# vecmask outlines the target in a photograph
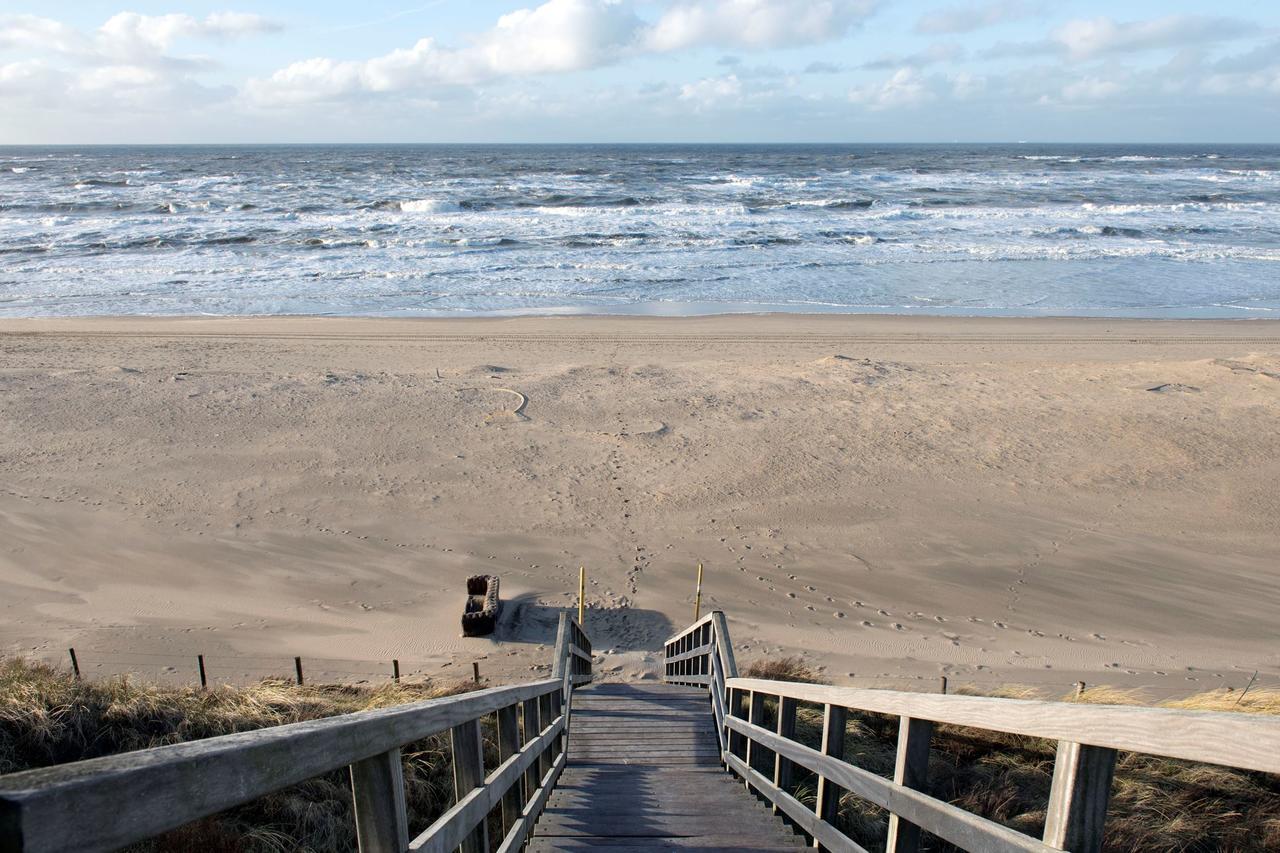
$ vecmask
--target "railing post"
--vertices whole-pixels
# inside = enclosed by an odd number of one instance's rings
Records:
[[[765,694],[758,691],[752,690],[749,694],[748,722],[759,726],[763,720],[764,712]],[[753,758],[758,747],[752,737],[746,737],[746,752],[745,761],[748,768],[756,769],[753,764]],[[747,789],[751,791],[751,784],[747,782]]]
[[[845,734],[847,725],[847,708],[828,704],[824,708],[822,743],[822,753],[833,758],[843,760],[844,752]],[[815,809],[818,818],[828,823],[835,824],[839,806],[839,789],[819,773]],[[821,850],[821,846],[815,839],[814,846]]]
[[[539,700],[535,698],[523,700],[522,706],[523,726],[523,734],[525,745],[540,735],[543,728],[540,722]],[[525,790],[526,802],[530,800],[535,796],[540,784],[542,776],[547,772],[548,766],[545,750],[538,760],[531,763],[525,775]]]
[[[737,688],[729,688],[729,703],[725,714],[741,719],[745,718],[744,704],[745,700],[745,691]],[[737,731],[730,731],[729,749],[731,753],[740,758],[745,758],[746,752],[744,744],[745,736]]]
[[[794,739],[796,718],[798,703],[796,699],[788,697],[779,697],[777,716],[776,732],[779,736],[790,740]],[[792,785],[794,765],[792,761],[786,758],[780,753],[775,752],[774,785],[780,789],[789,793]],[[775,804],[773,810],[775,815],[781,813],[780,807]]]
[[[571,663],[565,659],[573,656],[570,650],[571,640],[570,636],[569,623],[570,615],[566,612],[560,612],[553,664],[552,678],[563,679],[566,665]]]
[[[349,768],[352,790],[358,849],[362,853],[403,853],[408,847],[408,826],[400,748],[396,748],[352,764]]]
[[[451,737],[455,795],[459,802],[470,792],[484,783],[483,750],[479,719],[459,724],[451,729]],[[460,847],[461,853],[488,853],[487,821],[482,820],[473,832],[465,839]]]
[[[902,716],[900,720],[895,769],[894,782],[904,787],[920,791],[926,790],[929,752],[933,721]],[[902,819],[896,814],[890,814],[885,853],[915,853],[919,848],[921,830],[918,826]]]
[[[1043,841],[1055,849],[1069,850],[1073,853],[1101,853],[1105,820],[1117,754],[1116,750],[1060,740],[1057,750]]]
[[[517,706],[511,705],[500,709],[496,713],[499,757],[499,763],[505,762],[520,751],[520,735],[517,718]],[[502,797],[501,806],[503,836],[505,837],[522,813],[525,801],[522,795],[521,786],[517,780]]]

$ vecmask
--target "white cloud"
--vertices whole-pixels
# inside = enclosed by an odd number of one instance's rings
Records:
[[[916,26],[917,32],[931,34],[954,34],[970,32],[975,30],[1025,18],[1040,13],[1044,5],[1023,0],[997,0],[983,5],[955,6],[938,10],[922,16]]]
[[[904,67],[920,68],[939,63],[960,61],[967,55],[963,46],[953,43],[934,43],[923,51],[903,56],[884,57],[864,64],[860,67],[865,70],[886,70]]]
[[[0,95],[23,97],[45,108],[53,107],[111,111],[118,102],[126,102],[135,110],[162,111],[179,104],[202,102],[215,95],[226,96],[226,90],[205,88],[192,76],[217,65],[205,56],[172,54],[172,47],[181,40],[222,40],[278,30],[280,26],[256,14],[220,11],[201,19],[185,14],[147,15],[124,11],[112,16],[95,30],[85,32],[53,19],[30,15],[0,16],[0,47],[28,54],[22,61],[5,66],[0,81]]]
[[[874,11],[876,0],[682,0],[666,9],[652,22],[641,18],[629,0],[547,0],[541,5],[503,15],[491,29],[475,37],[467,47],[443,47],[432,39],[422,39],[412,47],[363,61],[340,61],[318,58],[296,62],[263,79],[250,80],[246,89],[255,102],[265,105],[327,100],[365,93],[384,93],[443,85],[473,84],[522,75],[590,70],[634,57],[709,46],[750,49],[813,44],[839,38]]]
[[[722,77],[708,78],[682,85],[679,96],[680,100],[693,103],[700,108],[708,108],[741,101],[743,90],[742,84],[737,76],[732,74]]]
[[[855,87],[851,89],[848,96],[850,101],[868,106],[873,109],[884,109],[915,106],[934,100],[937,96],[928,80],[916,68],[902,68],[882,83]]]
[[[1095,77],[1087,77],[1068,84],[1062,88],[1062,99],[1067,102],[1098,101],[1108,99],[1121,94],[1124,90],[1119,81],[1102,79]]]
[[[1183,15],[1172,15],[1163,18],[1143,21],[1119,22],[1107,17],[1070,21],[1054,32],[1051,38],[1064,49],[1072,59],[1088,59],[1107,54],[1180,47],[1186,45],[1215,42],[1255,33],[1255,27],[1245,22],[1231,19]]]

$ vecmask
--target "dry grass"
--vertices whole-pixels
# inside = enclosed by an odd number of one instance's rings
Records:
[[[801,658],[797,656],[772,659],[759,659],[752,662],[740,673],[742,677],[794,682],[821,683],[818,674]]]
[[[134,750],[439,697],[469,690],[469,685],[405,684],[368,688],[334,685],[299,686],[276,679],[241,688],[223,686],[208,690],[157,687],[122,678],[99,682],[78,682],[51,667],[19,660],[0,660],[0,774]],[[161,853],[192,850],[279,853],[283,851],[347,851],[355,848],[350,789],[346,770],[329,773],[137,846],[134,850]],[[453,803],[452,770],[446,735],[429,738],[404,747],[406,790],[411,827],[423,828]],[[487,732],[486,761],[492,764],[492,732]]]
[[[1280,776],[1126,753],[1120,754],[1108,817],[1105,849],[1119,852],[1280,851]],[[1042,834],[1056,745],[1053,741],[943,725],[935,727],[929,769],[930,795],[1037,837]],[[892,779],[895,760],[898,718],[851,713],[845,744],[845,756],[866,770]],[[841,799],[838,824],[856,841],[869,849],[882,849],[887,831],[888,813],[848,793]],[[1161,704],[1173,708],[1280,714],[1280,690],[1257,690],[1239,700],[1239,693],[1216,691]],[[1150,704],[1137,692],[1097,686],[1070,700],[1106,704]],[[797,716],[797,739],[817,748],[822,724],[820,710],[802,705]],[[811,806],[816,795],[813,776],[798,773],[793,792]],[[984,694],[1024,699],[1045,697],[1033,688],[1013,686]],[[922,850],[951,852],[952,846],[926,834]],[[772,756],[766,756],[760,767],[772,772]],[[765,725],[772,725],[773,705],[769,705]]]

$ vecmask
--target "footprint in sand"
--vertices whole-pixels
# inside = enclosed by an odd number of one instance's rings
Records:
[[[940,623],[944,623],[947,621],[945,617],[938,615],[934,615],[934,620]]]
[[[874,623],[866,620],[860,621],[860,625],[864,627],[874,627]]]
[[[1090,637],[1097,640],[1106,640],[1105,636],[1099,633],[1090,633]]]
[[[1005,629],[1008,627],[1007,624],[999,621],[997,621],[992,624],[999,629]]]
[[[879,615],[886,616],[886,617],[891,615],[887,610],[883,609],[878,609],[877,611]]]
[[[836,619],[842,619],[846,618],[846,614],[841,611],[837,611],[833,614]]]
[[[793,599],[797,597],[795,593],[793,592],[789,592],[785,595],[789,598]]]
[[[900,623],[891,623],[891,627],[896,630],[901,631],[905,630],[905,626]]]

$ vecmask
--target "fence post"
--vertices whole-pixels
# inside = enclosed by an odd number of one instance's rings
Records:
[[[826,704],[824,708],[824,714],[822,740],[822,752],[826,755],[843,761],[845,737],[848,711],[845,707]],[[828,823],[834,823],[838,812],[839,796],[838,788],[819,773],[815,809],[818,818]],[[821,846],[815,839],[814,846],[821,850]]]
[[[396,748],[350,765],[350,773],[358,847],[359,853],[403,853],[408,847],[408,826],[400,748]]]
[[[796,714],[798,706],[798,700],[788,697],[779,697],[778,702],[776,732],[778,736],[790,740],[794,739],[795,733]],[[775,751],[774,785],[781,790],[789,792],[792,785],[794,765],[792,761]],[[775,804],[773,808],[774,815],[781,814],[781,808]]]
[[[520,734],[517,722],[517,705],[511,705],[500,709],[496,713],[499,757],[499,763],[505,762],[520,751]],[[518,781],[504,793],[501,803],[502,826],[504,838],[522,812],[524,805],[524,799],[521,794],[521,787]]]
[[[392,660],[393,668],[393,682],[399,684],[401,679],[400,668],[400,663],[397,658]]]
[[[1104,827],[1117,753],[1114,749],[1085,745],[1068,741],[1059,741],[1056,756],[1043,840],[1050,847],[1080,853],[1101,853]]]
[[[483,748],[479,720],[472,720],[451,728],[451,739],[456,801],[461,801],[470,791],[484,784]],[[473,832],[465,838],[459,849],[464,853],[488,853],[487,821],[482,819]]]
[[[902,716],[900,720],[895,769],[894,783],[904,787],[920,791],[926,791],[930,742],[933,726],[933,721]],[[889,820],[886,853],[915,853],[919,848],[921,830],[918,826],[902,819],[896,814],[891,814]]]
[[[74,676],[75,680],[81,680],[81,674],[76,653],[73,647],[68,649],[72,666]]]
[[[473,677],[474,683],[478,684],[481,683],[480,670],[478,661],[473,661]]]
[[[207,689],[207,678],[204,658],[202,654],[197,655],[198,661],[198,665],[200,684],[202,690]]]
[[[522,704],[523,730],[524,743],[527,744],[540,735],[543,728],[540,723],[539,699],[534,698],[524,700]],[[537,760],[531,763],[525,775],[525,790],[526,802],[532,799],[536,794],[542,778],[549,768],[545,750]]]
[[[298,686],[302,686],[304,683],[302,661],[301,656],[296,656],[294,659],[295,664],[296,682]]]
[[[750,724],[759,725],[763,722],[766,694],[752,689],[749,693],[748,715],[747,719]],[[748,768],[756,769],[753,765],[753,759],[763,747],[758,747],[753,738],[747,736],[745,745],[746,751],[745,762]],[[747,780],[746,785],[748,791],[753,791],[751,784]]]
[[[945,675],[940,677],[940,693],[944,695],[948,694],[948,679]]]

